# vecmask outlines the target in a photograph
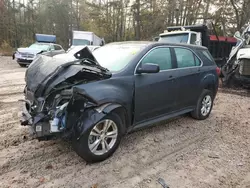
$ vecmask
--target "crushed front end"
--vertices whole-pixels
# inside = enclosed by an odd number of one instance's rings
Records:
[[[42,56],[38,57],[27,69],[25,77],[26,85],[24,91],[25,100],[21,100],[23,103],[23,107],[21,125],[26,126],[30,126],[31,134],[40,140],[45,140],[55,137],[66,137],[70,136],[72,127],[66,125],[68,110],[68,104],[73,95],[73,87],[91,82],[110,78],[111,76],[108,70],[100,66],[93,57],[88,49],[84,49],[81,53],[82,56],[86,56],[86,59],[83,58],[79,60],[74,59],[65,63],[65,59]]]
[[[23,107],[21,125],[26,125],[30,126],[30,131],[32,135],[41,140],[51,138],[55,136],[61,136],[65,129],[66,109],[72,93],[72,89],[64,90],[60,92],[55,96],[53,101],[48,100],[48,98],[41,97],[35,98],[32,92],[26,87],[25,90],[25,100],[22,100],[24,104]]]

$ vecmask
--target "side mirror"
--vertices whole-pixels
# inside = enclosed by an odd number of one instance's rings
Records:
[[[142,64],[141,67],[136,70],[136,73],[140,74],[143,73],[158,73],[160,70],[159,65],[155,64],[147,63],[146,64]]]
[[[240,32],[238,30],[234,35],[235,38],[241,38]]]

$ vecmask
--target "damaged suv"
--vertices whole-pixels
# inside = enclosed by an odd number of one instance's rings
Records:
[[[23,116],[21,121],[21,125],[29,125],[33,135],[40,140],[49,139],[55,137],[68,138],[72,140],[74,150],[84,159],[89,162],[103,161],[113,154],[117,148],[124,134],[182,114],[189,113],[195,118],[201,120],[206,119],[211,112],[218,87],[218,76],[215,62],[206,48],[199,46],[180,44],[171,44],[156,42],[119,42],[108,44],[91,52],[86,48],[75,54],[75,58],[57,58],[40,55],[27,69],[25,77],[26,84]]]

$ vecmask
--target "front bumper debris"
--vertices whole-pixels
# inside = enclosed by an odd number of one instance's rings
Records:
[[[38,112],[35,116],[32,116],[32,108],[31,103],[27,100],[19,100],[23,102],[23,105],[21,118],[20,122],[22,126],[28,126],[29,128],[30,134],[31,136],[40,140],[49,140],[47,139],[52,138],[57,135],[56,134],[61,132],[60,130],[56,131],[52,131],[51,129],[52,125],[51,126],[52,121],[51,120],[47,115],[42,112]]]
[[[29,112],[30,108],[30,103],[26,100],[20,100],[18,101],[23,101],[24,103],[22,107],[22,114],[20,122],[22,123],[20,124],[24,126],[28,125],[32,125],[33,124],[33,120],[32,117]]]
[[[21,117],[20,122],[22,126],[27,126],[28,124],[30,135],[32,136],[36,135],[36,132],[33,125],[33,121],[32,117],[29,112],[27,108],[27,102],[26,104],[25,100],[22,100],[25,102],[22,107],[22,113]]]

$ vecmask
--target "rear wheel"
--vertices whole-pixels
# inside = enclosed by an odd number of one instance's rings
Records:
[[[213,106],[213,101],[214,97],[213,93],[210,90],[204,89],[197,102],[197,104],[195,109],[192,113],[191,111],[191,116],[196,119],[200,120],[204,120],[205,119],[209,116]]]
[[[73,145],[75,150],[78,155],[88,162],[95,162],[102,161],[106,159],[112,155],[116,150],[118,147],[121,140],[122,134],[121,135],[122,125],[123,127],[122,122],[120,118],[117,114],[113,113],[112,113],[108,115],[103,119],[94,125],[88,130],[83,134],[79,140],[74,139]]]

